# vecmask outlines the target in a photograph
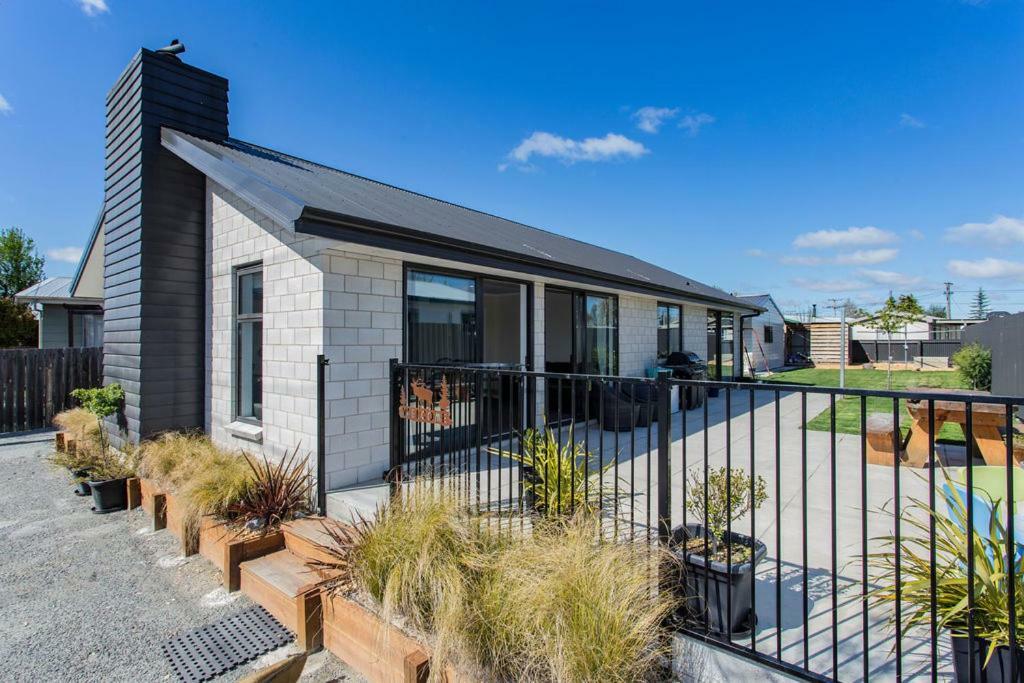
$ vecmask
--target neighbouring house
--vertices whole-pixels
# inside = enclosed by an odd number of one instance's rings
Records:
[[[278,455],[297,446],[312,450],[318,442],[318,355],[328,359],[324,389],[325,480],[329,489],[380,479],[389,459],[389,359],[420,363],[490,364],[560,372],[641,376],[669,351],[685,349],[710,359],[720,375],[728,377],[740,343],[731,334],[741,317],[762,312],[760,306],[633,257],[379,182],[229,136],[227,80],[167,54],[141,49],[117,80],[106,99],[106,192],[102,226],[89,250],[104,253],[104,380],[125,386],[124,434],[133,441],[170,429],[203,428],[219,443]],[[558,398],[537,392],[537,415]]]
[[[925,316],[921,320],[908,323],[905,329],[894,335],[894,339],[915,341],[924,340],[959,341],[962,331],[968,326],[984,322],[984,319],[949,319],[930,316]],[[869,323],[862,320],[849,320],[851,339],[856,340],[885,341],[886,337],[885,333],[871,327]]]
[[[51,277],[16,294],[15,301],[28,304],[37,312],[39,320],[38,348],[87,347],[98,347],[103,345],[103,314],[104,292],[103,259],[103,236],[98,219],[90,237],[90,248],[85,251],[72,277]]]
[[[743,330],[743,339],[744,361],[748,369],[757,372],[765,372],[783,367],[786,363],[786,325],[784,315],[768,293],[751,295],[737,295],[739,299],[746,301],[763,309],[763,312],[754,317],[745,319]]]

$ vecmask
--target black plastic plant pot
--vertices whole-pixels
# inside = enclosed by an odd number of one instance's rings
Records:
[[[745,545],[753,549],[752,557],[740,562],[727,563],[708,559],[703,555],[685,551],[685,540],[703,537],[704,529],[701,525],[689,524],[674,528],[671,540],[673,551],[682,562],[682,573],[678,584],[682,605],[677,613],[678,617],[700,628],[706,624],[709,632],[715,635],[740,635],[750,632],[756,625],[756,614],[753,608],[753,588],[756,565],[767,553],[765,544],[743,534],[733,533],[727,537],[734,544]]]
[[[83,470],[72,470],[71,473],[78,481],[74,491],[75,495],[82,497],[91,495],[91,488],[88,480],[89,472],[90,471],[82,469]]]
[[[1014,652],[1007,646],[998,646],[984,669],[986,683],[1019,683],[1024,680],[1024,650],[1018,647]],[[1016,676],[1011,678],[1015,670]],[[1011,662],[1016,659],[1015,665]]]
[[[988,649],[988,642],[976,637],[972,645],[967,635],[951,634],[951,646],[955,678],[958,683],[967,683],[971,681],[982,683],[986,681],[983,671],[983,665]],[[972,647],[974,658],[974,676],[970,675],[970,655]]]
[[[127,477],[102,481],[89,481],[94,504],[93,511],[98,514],[104,514],[127,509]]]

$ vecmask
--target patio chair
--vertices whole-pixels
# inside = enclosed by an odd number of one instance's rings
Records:
[[[603,419],[602,428],[606,431],[617,431],[622,432],[631,430],[637,423],[640,409],[636,402],[631,402],[629,397],[617,387],[609,384],[597,388],[597,399],[600,403],[599,409],[603,411]]]
[[[992,518],[993,512],[1005,529],[1007,522],[1006,496],[1006,468],[1002,466],[977,466],[972,468],[973,516],[973,530],[980,537],[1000,542],[1004,539],[991,539]],[[942,484],[942,490],[947,506],[947,516],[959,526],[964,529],[956,512],[957,508],[966,510],[967,492],[966,479],[967,473],[965,467],[950,469],[948,480]],[[1024,471],[1014,467],[1013,472],[1014,526],[1015,562],[1019,564],[1024,557]]]
[[[643,383],[623,383],[621,388],[625,401],[629,402],[631,396],[637,408],[636,426],[645,427],[657,420],[658,410],[657,390],[654,385]]]
[[[869,464],[893,466],[893,459],[894,437],[896,428],[893,415],[885,413],[873,413],[868,416],[866,436],[867,448],[867,460]],[[899,440],[899,457],[901,462],[907,461],[906,446],[910,439],[910,431],[907,435]]]

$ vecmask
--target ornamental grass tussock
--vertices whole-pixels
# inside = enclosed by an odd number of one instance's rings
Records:
[[[334,562],[319,565],[335,573],[334,590],[370,604],[385,622],[402,626],[431,646],[431,679],[442,680],[446,668],[453,665],[479,680],[582,681],[636,681],[656,676],[670,640],[663,624],[676,605],[674,596],[657,590],[658,563],[672,560],[646,545],[601,541],[598,517],[586,514],[555,520],[534,518],[525,523],[492,524],[493,520],[472,515],[456,488],[437,482],[414,482],[372,519],[332,532]]]

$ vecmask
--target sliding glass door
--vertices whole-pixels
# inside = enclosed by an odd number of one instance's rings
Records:
[[[559,373],[616,375],[618,370],[618,324],[617,297],[611,295],[547,287],[545,291],[545,371]],[[573,396],[570,382],[547,381],[547,411],[549,420],[567,419],[575,405],[577,418],[583,415],[588,397],[584,394]]]
[[[529,368],[529,288],[527,284],[503,279],[430,268],[411,267],[406,270],[406,357],[410,363],[501,370]],[[439,369],[433,383],[439,385],[442,377],[449,383],[449,399],[455,424],[445,435],[446,443],[459,449],[491,436],[522,428],[525,397],[521,382],[497,372],[462,376],[457,372]],[[432,430],[417,430],[413,452],[437,444],[432,441],[441,437]]]

